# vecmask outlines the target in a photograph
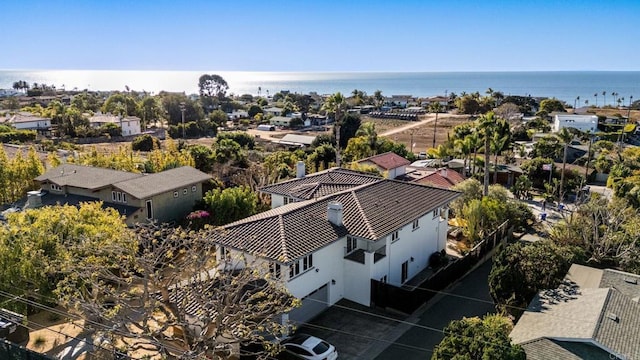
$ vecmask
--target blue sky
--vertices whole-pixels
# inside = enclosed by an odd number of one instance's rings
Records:
[[[493,0],[405,1],[349,0],[283,1],[151,0],[123,1],[8,0],[0,2],[0,23],[2,27],[0,69],[87,69],[261,71],[517,71],[540,70],[639,70],[637,41],[640,37],[640,0],[570,0],[508,1]]]

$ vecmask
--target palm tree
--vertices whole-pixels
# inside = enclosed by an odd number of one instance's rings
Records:
[[[497,177],[498,171],[497,167],[498,163],[498,156],[504,149],[509,139],[508,135],[503,136],[498,132],[494,132],[491,141],[491,149],[494,154],[494,183],[497,183]]]
[[[434,129],[433,142],[432,147],[435,148],[436,143],[437,123],[438,118],[438,114],[442,109],[441,105],[440,105],[439,101],[432,102],[429,106],[430,111],[435,113],[436,117],[434,123]]]
[[[476,172],[476,167],[477,151],[480,144],[480,139],[477,132],[474,131],[474,132],[469,135],[466,136],[465,139],[468,139],[471,149],[473,149],[472,169],[471,173],[474,177]]]
[[[604,91],[602,92],[603,98],[603,107],[606,106],[606,91]]]
[[[490,145],[491,137],[495,129],[497,120],[494,112],[491,111],[479,117],[479,123],[478,128],[482,133],[484,137],[484,186],[483,195],[486,196],[488,195],[489,180],[489,171],[490,149]]]
[[[356,133],[356,136],[362,136],[367,138],[368,143],[371,150],[371,156],[375,155],[377,150],[377,133],[375,127],[375,123],[371,122],[364,122],[359,128]]]
[[[467,166],[470,155],[472,151],[472,145],[474,145],[473,141],[470,134],[463,139],[456,139],[454,143],[455,146],[460,152],[464,157],[463,175],[467,177]]]
[[[574,136],[567,128],[562,128],[557,135],[558,139],[564,143],[563,163],[561,175],[560,187],[559,194],[561,202],[564,196],[563,190],[564,192],[564,180],[566,163],[568,151],[568,147],[571,141],[573,140]]]
[[[336,138],[337,142],[336,151],[336,164],[339,168],[340,164],[340,128],[342,116],[342,112],[346,105],[346,98],[339,92],[337,92],[327,98],[321,108],[329,114],[334,114],[334,121],[336,129]]]
[[[595,101],[595,107],[599,106],[597,104],[597,99],[598,93],[594,93]]]

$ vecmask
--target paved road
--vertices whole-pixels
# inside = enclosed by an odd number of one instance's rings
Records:
[[[487,262],[478,268],[463,279],[452,289],[447,290],[447,292],[472,298],[485,300],[485,302],[471,300],[449,295],[437,296],[420,317],[417,324],[442,330],[450,321],[466,317],[481,316],[487,313],[496,312],[489,293],[488,277],[491,267],[491,260]],[[442,332],[427,329],[417,326],[412,326],[391,345],[384,350],[376,359],[381,360],[409,360],[413,359],[420,360],[429,359],[432,354],[431,350],[444,338]]]

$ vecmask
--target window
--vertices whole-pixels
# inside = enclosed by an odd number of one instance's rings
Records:
[[[118,202],[125,203],[127,202],[126,197],[126,193],[122,192],[114,191],[112,191],[112,201],[114,202]]]
[[[408,276],[408,261],[406,261],[402,263],[401,278],[401,283],[403,283],[407,280]]]
[[[176,198],[180,195],[179,194],[178,191],[174,191],[173,195],[175,199]]]
[[[146,203],[147,220],[148,219],[152,219],[153,217],[152,204],[152,200],[147,200]]]
[[[399,231],[396,231],[392,233],[392,237],[391,238],[392,242],[394,242],[398,240],[399,238]]]
[[[313,254],[309,254],[309,255],[304,257],[303,260],[303,271],[305,271],[313,267]]]
[[[220,247],[220,258],[222,259],[229,258],[230,256],[230,254],[225,247],[221,246]]]
[[[197,187],[198,186],[194,185],[191,187],[191,190],[194,194],[197,190]]]
[[[277,279],[279,279],[281,276],[281,265],[277,263],[270,263],[270,273]]]
[[[299,261],[296,261],[296,262],[289,266],[289,278],[292,278],[296,276],[300,273],[300,266]]]
[[[357,249],[357,239],[353,237],[349,236],[347,236],[347,254],[348,254]]]
[[[183,190],[183,195],[187,195],[188,194],[188,190],[189,189],[185,188]]]
[[[50,184],[50,188],[53,190],[58,191],[62,191],[62,187],[56,184],[52,184],[54,183]]]
[[[440,209],[438,208],[434,210],[432,214],[433,214],[433,217],[434,219],[439,216],[440,212]]]
[[[384,276],[380,278],[380,282],[383,283],[387,283],[387,275],[384,275]]]
[[[417,219],[413,221],[412,229],[415,230],[419,228],[419,220]]]
[[[285,196],[283,200],[283,204],[286,205],[292,203],[296,202],[295,201],[293,198]]]

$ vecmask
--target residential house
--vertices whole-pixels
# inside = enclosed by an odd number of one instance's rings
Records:
[[[414,169],[407,172],[404,176],[403,176],[396,179],[426,185],[442,188],[449,189],[466,179],[461,174],[453,170],[445,168],[441,168],[439,169]]]
[[[290,146],[307,147],[311,146],[313,142],[316,138],[316,136],[309,136],[293,134],[286,134],[283,138],[278,140],[274,140],[273,142],[278,144]]]
[[[290,127],[291,125],[291,121],[295,118],[280,116],[275,116],[270,119],[269,118],[269,123],[272,125],[284,127]]]
[[[372,182],[364,179],[364,184],[345,189],[324,187],[325,196],[288,204],[212,230],[210,240],[220,246],[218,256],[240,256],[269,263],[273,276],[280,278],[292,295],[302,300],[302,306],[284,315],[283,321],[289,320],[296,324],[307,321],[341,299],[347,299],[366,306],[371,305],[371,279],[401,286],[427,267],[430,255],[444,249],[446,245],[448,206],[461,193],[405,182],[378,178]],[[345,175],[334,170],[317,176]],[[317,193],[319,189],[310,184],[307,194]],[[289,186],[299,184],[300,180],[288,184]]]
[[[356,163],[360,165],[367,165],[376,167],[387,179],[394,179],[404,175],[406,172],[406,166],[411,164],[410,161],[392,152],[375,155],[364,159],[358,160]]]
[[[298,161],[296,169],[296,178],[270,185],[261,188],[260,192],[271,196],[271,207],[274,208],[291,203],[318,198],[337,192],[356,187],[361,185],[375,182],[380,180],[380,177],[375,176],[368,174],[341,168],[333,168],[307,175],[304,162]]]
[[[559,132],[563,128],[574,128],[581,131],[585,132],[589,131],[594,134],[597,131],[598,119],[597,115],[579,115],[562,113],[552,115],[554,119],[552,129],[553,132]]]
[[[131,226],[139,222],[145,222],[152,219],[162,222],[183,219],[203,197],[202,184],[212,178],[208,175],[189,166],[180,167],[153,174],[143,174],[72,164],[63,164],[46,172],[35,179],[42,190],[29,193],[26,207],[61,204],[76,204],[89,201],[102,201],[105,207],[116,208],[126,219],[126,223]]]
[[[137,135],[141,134],[141,119],[135,116],[129,116],[125,117],[109,114],[105,114],[97,113],[89,119],[90,126],[96,128],[100,127],[106,124],[111,123],[118,125],[122,131],[122,136],[128,136]]]
[[[541,291],[532,301],[527,309],[513,329],[510,335],[514,343],[519,344],[524,348],[528,359],[536,360],[557,359],[640,359],[640,305],[637,301],[640,297],[640,276],[633,274],[610,269],[599,269],[573,264],[559,288]]]
[[[390,97],[385,97],[384,101],[384,105],[394,108],[405,108],[409,102],[413,99],[411,95],[393,95]]]
[[[20,112],[11,115],[4,120],[4,125],[10,125],[19,130],[35,130],[40,134],[47,135],[51,133],[51,119],[39,116],[26,112]]]
[[[274,107],[269,107],[262,110],[265,115],[277,116],[281,116],[283,109],[284,108]]]
[[[248,119],[249,117],[248,112],[245,110],[234,110],[230,113],[227,113],[229,120]]]

